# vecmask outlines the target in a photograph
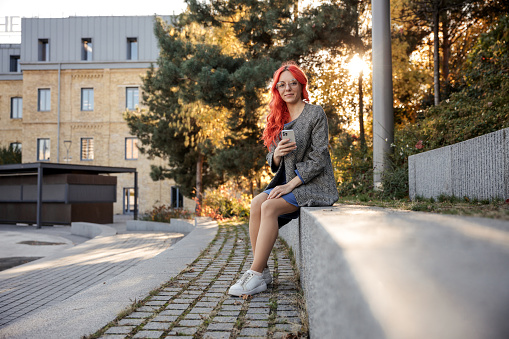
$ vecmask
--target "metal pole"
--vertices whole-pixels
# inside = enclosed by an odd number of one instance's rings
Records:
[[[134,220],[137,220],[138,218],[138,174],[136,170],[134,173]]]
[[[61,63],[59,63],[58,66],[58,103],[57,108],[58,106],[57,113],[57,163],[60,163],[60,123],[61,117],[60,119],[61,109],[61,103],[60,105],[61,97]]]
[[[375,189],[380,189],[382,182],[382,174],[386,166],[387,156],[391,151],[391,145],[394,140],[393,92],[392,77],[391,40],[390,15],[390,0],[377,0],[372,2],[372,48],[373,70],[373,153],[374,185]]]
[[[42,165],[43,164],[39,163],[37,177],[37,200],[36,217],[37,227],[38,229],[42,228],[42,199],[43,177],[43,170]]]

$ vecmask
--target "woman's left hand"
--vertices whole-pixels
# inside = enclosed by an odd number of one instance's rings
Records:
[[[274,199],[279,198],[286,194],[290,193],[293,189],[293,187],[288,183],[284,185],[282,185],[276,186],[270,193],[268,197],[268,199]]]

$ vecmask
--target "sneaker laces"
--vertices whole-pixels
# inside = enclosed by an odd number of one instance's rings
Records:
[[[251,272],[247,271],[248,272],[245,272],[243,276],[236,282],[239,284],[243,287],[245,287],[245,285],[250,279],[250,278],[255,275]]]

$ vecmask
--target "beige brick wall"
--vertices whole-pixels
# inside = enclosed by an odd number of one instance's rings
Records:
[[[11,119],[11,97],[23,97],[23,80],[5,80],[0,82],[0,146],[6,147],[15,142],[22,142],[22,119]]]
[[[37,162],[37,138],[50,138],[50,161],[73,164],[122,167],[136,167],[138,172],[139,196],[139,209],[141,213],[148,211],[155,204],[170,204],[172,181],[153,182],[150,177],[150,164],[165,165],[164,161],[160,159],[150,160],[140,153],[137,160],[126,160],[125,151],[125,139],[131,136],[123,116],[126,106],[126,87],[141,87],[142,82],[141,78],[147,71],[142,69],[99,69],[95,70],[61,70],[60,129],[60,148],[57,156],[58,104],[58,70],[24,71],[22,82],[4,84],[0,82],[0,89],[9,88],[23,95],[23,121],[9,121],[13,128],[0,131],[0,141],[12,137],[12,133],[20,133],[23,145],[23,162]],[[117,202],[114,207],[114,213],[119,214],[123,213],[123,189],[133,187],[134,174],[119,174],[117,186]],[[37,112],[38,91],[42,88],[49,88],[51,92],[51,110],[47,112]],[[81,88],[94,88],[94,111],[81,111]],[[81,160],[80,152],[82,138],[93,138],[94,148],[94,160]],[[1,120],[6,119],[9,115],[4,112],[4,97],[11,95],[2,90],[0,98]],[[184,207],[193,210],[195,205],[191,199],[185,199]],[[67,151],[64,140],[71,140],[69,151],[70,161],[66,161]]]

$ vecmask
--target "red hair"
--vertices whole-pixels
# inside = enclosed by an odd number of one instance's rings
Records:
[[[262,137],[265,146],[270,149],[270,146],[277,144],[281,130],[283,129],[284,124],[289,122],[291,117],[286,103],[281,97],[276,85],[282,72],[289,71],[302,86],[301,98],[305,100],[309,100],[309,96],[306,88],[308,80],[304,72],[295,63],[289,62],[283,64],[274,74],[273,79],[273,83],[271,87],[271,99],[269,105],[269,114],[267,118],[267,124]]]

